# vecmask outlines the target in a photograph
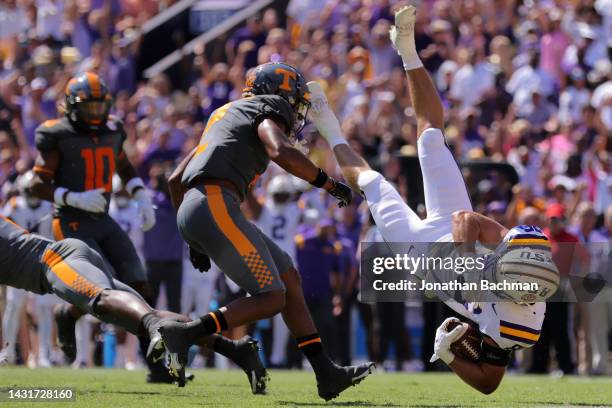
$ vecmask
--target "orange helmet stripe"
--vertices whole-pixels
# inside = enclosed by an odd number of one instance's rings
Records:
[[[73,85],[77,83],[77,79],[76,78],[72,78],[72,80],[71,78],[66,86],[65,91],[66,96],[67,95],[70,95],[71,90],[70,89]]]
[[[95,73],[88,72],[86,75],[88,82],[92,92],[92,96],[93,98],[97,98],[101,97],[101,88],[100,81],[98,75],[94,74]]]

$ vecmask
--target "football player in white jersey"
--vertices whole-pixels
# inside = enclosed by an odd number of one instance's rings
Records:
[[[2,211],[4,216],[23,226],[30,232],[34,232],[52,240],[52,204],[32,196],[28,191],[27,187],[34,176],[32,172],[28,172],[17,179],[16,184],[19,195],[11,198]],[[0,365],[14,364],[16,360],[16,345],[20,322],[20,317],[24,306],[30,295],[25,290],[7,287],[7,306],[2,318],[3,345],[0,354]],[[53,307],[58,301],[57,297],[51,294],[45,295],[31,295],[35,297],[36,311],[38,322],[38,329],[39,345],[37,358],[34,362],[29,359],[28,366],[51,367],[50,356],[52,349],[52,328],[53,320],[52,311]]]
[[[295,239],[300,221],[301,210],[296,199],[296,188],[291,176],[285,173],[274,176],[266,186],[266,196],[262,206],[253,196],[249,200],[249,205],[256,225],[282,249],[289,254],[295,264],[296,248]],[[282,367],[286,360],[286,353],[289,331],[280,313],[272,318],[273,334],[270,362],[271,367]]]
[[[422,171],[427,218],[423,220],[406,204],[392,185],[379,173],[371,169],[364,159],[351,149],[342,135],[339,123],[330,108],[321,87],[316,83],[309,83],[312,107],[309,114],[322,136],[326,138],[333,150],[345,178],[354,190],[363,194],[383,238],[387,242],[455,242],[464,256],[475,253],[477,242],[496,250],[497,257],[485,272],[493,280],[500,271],[510,272],[520,281],[536,280],[543,289],[537,293],[513,292],[498,292],[499,302],[461,304],[447,296],[442,300],[457,312],[478,324],[484,339],[482,346],[482,356],[478,363],[454,356],[449,346],[467,330],[465,322],[447,333],[446,326],[448,319],[437,330],[432,360],[441,359],[463,380],[476,389],[486,394],[493,392],[502,380],[512,350],[533,345],[538,340],[545,312],[544,300],[555,292],[558,286],[558,273],[550,256],[550,243],[537,227],[521,226],[509,230],[493,220],[473,211],[461,172],[446,145],[442,131],[444,123],[444,111],[439,97],[431,79],[419,59],[414,42],[415,7],[409,6],[401,9],[395,14],[395,25],[390,32],[391,40],[403,60],[418,127],[418,154]],[[538,255],[538,260],[522,259],[514,249],[526,247]]]

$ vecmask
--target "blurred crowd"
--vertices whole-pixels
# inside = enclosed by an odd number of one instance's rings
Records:
[[[199,314],[244,294],[216,270],[200,276],[186,260],[167,195],[166,177],[177,161],[196,145],[209,116],[217,108],[241,95],[246,70],[263,62],[282,61],[297,66],[308,80],[320,80],[352,146],[398,187],[409,203],[423,214],[422,197],[412,168],[416,155],[416,125],[402,63],[387,37],[395,8],[406,2],[387,0],[289,0],[287,7],[268,8],[205,46],[197,47],[187,63],[181,62],[170,77],[163,73],[143,79],[136,63],[143,50],[138,27],[173,1],[93,0],[1,0],[0,5],[0,175],[3,201],[10,213],[10,199],[20,192],[16,181],[32,166],[34,131],[41,122],[57,116],[65,84],[73,74],[88,70],[97,71],[106,81],[115,98],[112,113],[124,121],[127,134],[126,152],[150,186],[157,207],[158,226],[144,234],[137,232],[128,200],[117,187],[112,211],[142,251],[153,286],[161,291],[158,304],[176,311]],[[434,79],[446,109],[446,140],[463,170],[475,209],[509,227],[520,223],[544,226],[553,242],[575,242],[589,252],[589,243],[612,242],[612,1],[608,0],[423,0],[418,2],[416,40],[422,61]],[[245,210],[260,227],[292,255],[303,277],[305,294],[322,336],[335,358],[343,363],[368,356],[392,369],[437,369],[429,363],[434,331],[446,312],[441,305],[421,302],[366,304],[358,303],[358,242],[377,239],[365,206],[357,203],[340,212],[322,195],[271,167],[245,203]],[[532,353],[521,354],[514,365],[523,371],[592,374],[609,374],[610,330],[612,326],[612,293],[607,294],[609,301],[586,304],[550,303],[542,337]],[[274,319],[243,330],[256,330],[264,341],[267,360],[274,367],[301,366],[282,321]],[[301,133],[312,159],[329,173],[338,175],[331,151],[310,125]],[[26,308],[22,318],[31,327],[36,324],[34,308]],[[564,281],[569,280],[570,268],[559,267]],[[555,252],[553,257],[563,266],[565,253]],[[79,365],[93,364],[86,352]],[[207,359],[198,355],[195,364]]]

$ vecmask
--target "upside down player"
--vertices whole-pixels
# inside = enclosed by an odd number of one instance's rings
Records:
[[[137,175],[123,150],[123,143],[126,137],[122,122],[114,117],[109,117],[111,97],[104,82],[96,74],[87,72],[74,77],[68,82],[65,92],[65,117],[44,122],[36,131],[36,146],[39,152],[34,169],[37,176],[32,185],[33,194],[55,204],[53,227],[55,239],[76,238],[85,242],[104,257],[113,268],[117,279],[133,288],[150,303],[150,291],[147,284],[146,272],[129,237],[108,214],[108,203],[112,189],[112,178],[117,171],[127,190],[138,204],[143,220],[143,231],[152,228],[155,222],[155,216],[150,199],[146,193],[143,182]],[[62,305],[55,311],[60,346],[71,362],[76,356],[76,345],[74,331],[74,323],[84,313],[73,306]],[[147,378],[148,382],[173,382],[163,364],[148,364],[150,371]],[[144,337],[139,337],[141,352],[147,352],[148,340]]]
[[[328,400],[365,378],[371,371],[373,363],[347,367],[341,367],[332,362],[326,354],[303,297],[300,277],[289,256],[241,214],[240,205],[250,188],[272,160],[287,171],[319,188],[324,188],[344,206],[351,200],[351,189],[329,177],[309,160],[291,141],[302,128],[309,105],[307,87],[302,75],[294,68],[282,63],[266,63],[249,71],[242,99],[225,105],[215,111],[209,120],[199,145],[179,165],[169,180],[173,202],[178,209],[177,221],[182,235],[189,245],[194,264],[201,270],[209,268],[211,258],[226,275],[251,295],[233,302],[190,323],[169,323],[159,328],[162,338],[171,352],[171,369],[179,376],[183,375],[187,349],[196,337],[214,333],[274,316],[280,312],[302,351],[313,367],[316,377],[319,396]]]
[[[343,136],[338,121],[329,107],[321,86],[314,82],[308,83],[312,100],[311,117],[332,148],[345,178],[355,191],[360,191],[365,197],[376,224],[386,242],[456,242],[464,252],[473,253],[476,241],[496,249],[495,268],[504,260],[505,249],[529,240],[539,244],[537,251],[545,255],[545,261],[520,263],[515,272],[519,276],[527,270],[540,278],[551,275],[551,283],[541,292],[524,297],[525,293],[502,293],[498,303],[459,303],[451,299],[443,300],[446,304],[465,317],[478,324],[480,332],[484,335],[481,359],[476,363],[454,355],[449,346],[467,330],[465,322],[447,333],[446,326],[453,318],[447,319],[437,330],[432,360],[441,359],[468,384],[486,394],[493,392],[502,380],[512,350],[532,346],[538,340],[545,312],[544,300],[556,290],[554,276],[558,285],[558,272],[551,259],[548,240],[537,227],[519,226],[509,230],[491,219],[472,211],[470,200],[460,171],[445,143],[443,134],[444,114],[441,102],[429,75],[422,65],[415,48],[414,33],[415,7],[409,6],[398,11],[395,16],[395,24],[390,33],[391,40],[402,58],[417,119],[418,135],[418,153],[423,176],[427,217],[423,221],[403,201],[400,195],[382,175],[372,170],[362,158],[350,148]]]
[[[81,241],[76,239],[67,239],[55,242],[29,232],[5,217],[0,218],[0,284],[39,294],[53,293],[67,302],[105,322],[117,325],[137,335],[151,339],[151,346],[147,352],[147,359],[153,361],[163,361],[164,348],[156,328],[165,320],[190,321],[187,317],[170,312],[156,310],[150,307],[139,294],[130,287],[113,278],[101,256]],[[253,393],[262,393],[264,389],[256,386],[267,374],[259,358],[257,343],[247,335],[236,342],[219,335],[198,337],[197,344],[211,349],[227,357],[244,370],[247,375]]]

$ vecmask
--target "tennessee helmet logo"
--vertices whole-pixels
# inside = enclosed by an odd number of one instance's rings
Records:
[[[275,73],[278,74],[283,75],[283,81],[279,88],[280,89],[287,91],[291,91],[292,89],[289,80],[291,79],[296,80],[296,73],[286,69],[282,68],[276,68]]]

